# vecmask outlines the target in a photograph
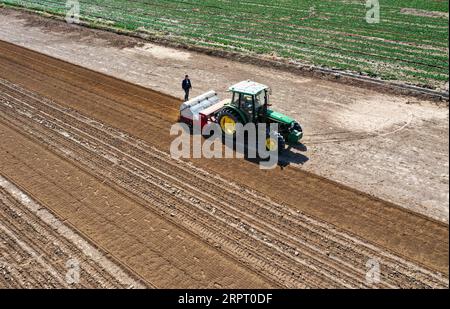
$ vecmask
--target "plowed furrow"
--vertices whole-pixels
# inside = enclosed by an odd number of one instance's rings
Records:
[[[133,154],[134,158],[139,158],[140,161],[146,161],[148,157],[153,157],[151,161],[147,167],[160,173],[166,176],[167,165],[175,167],[177,178],[172,177],[173,182],[182,186],[190,183],[189,189],[196,192],[198,196],[204,196],[205,200],[226,206],[223,201],[236,206],[233,210],[244,218],[250,215],[247,213],[256,214],[264,213],[259,219],[264,219],[264,223],[271,223],[280,227],[276,231],[287,237],[301,243],[311,249],[313,253],[327,254],[330,259],[335,259],[339,265],[348,265],[350,269],[363,265],[370,257],[380,253],[380,250],[360,249],[365,253],[360,255],[363,259],[357,261],[362,264],[356,265],[351,265],[347,262],[351,256],[346,254],[352,250],[343,250],[335,253],[336,257],[330,256],[327,247],[321,243],[332,243],[328,247],[335,245],[348,245],[344,242],[357,241],[355,238],[351,239],[343,233],[335,232],[340,238],[337,243],[333,244],[337,237],[329,234],[330,226],[318,224],[311,219],[302,218],[298,213],[290,212],[288,208],[267,200],[249,191],[228,182],[229,186],[223,186],[223,180],[218,182],[218,177],[214,178],[202,171],[193,167],[184,169],[185,163],[177,164],[170,160],[169,156],[153,148],[147,151],[143,150],[145,144],[126,141],[127,146]],[[101,124],[97,124],[98,135],[90,129],[89,134],[105,139],[117,147],[125,143],[125,139],[131,139],[120,132],[108,139],[108,132]],[[382,263],[396,262],[391,265],[398,269],[398,257],[384,255]],[[314,237],[321,238],[321,242],[316,247],[312,246],[307,242]],[[92,120],[82,121],[85,125],[75,126],[79,129],[86,125],[95,125]],[[415,266],[409,265],[401,271],[408,271]],[[214,192],[214,197],[204,192]],[[300,233],[302,238],[292,236]],[[237,195],[235,191],[240,191],[243,195]],[[246,198],[247,195],[252,196],[253,200]],[[283,231],[293,232],[291,236]],[[341,253],[342,259],[335,258]],[[162,167],[158,172],[155,166]],[[64,119],[64,115],[59,115],[60,119]],[[323,251],[319,251],[318,247],[322,247]],[[236,208],[243,208],[243,212]],[[281,227],[280,223],[287,223]],[[228,187],[235,189],[232,192]],[[358,255],[357,251],[351,253]],[[159,158],[155,153],[160,153]],[[77,119],[83,116],[77,115]],[[198,176],[193,179],[192,175]],[[314,236],[309,237],[313,232]],[[200,177],[201,173],[205,177]],[[385,261],[389,259],[393,261]]]
[[[148,184],[142,188],[148,189],[139,192],[133,188],[139,185],[135,180],[134,175],[130,173],[124,176],[123,173],[118,173],[109,168],[110,163],[95,161],[90,161],[90,164],[83,160],[79,150],[75,153],[78,160],[92,173],[91,168],[101,169],[106,172],[97,176],[101,177],[104,183],[114,186],[124,194],[136,200],[136,195],[142,197],[141,201],[137,200],[144,206],[149,204],[154,205],[160,205],[164,202],[164,209],[167,211],[163,213],[166,217],[174,214],[166,212],[174,208],[173,205],[178,205],[167,201],[162,193],[158,193],[158,187],[148,188]],[[248,256],[247,249],[240,248],[239,244],[241,243],[239,237],[233,237],[229,236],[224,239],[217,236],[216,232],[220,232],[221,225],[215,227],[213,232],[204,227],[207,220],[202,216],[194,216],[194,213],[185,211],[184,213],[180,212],[176,215],[184,222],[192,222],[188,229],[197,231],[209,242],[213,245],[227,245],[233,249],[234,254],[239,254],[249,260],[249,266],[258,262],[252,255]],[[57,147],[60,148],[61,144],[50,145],[51,139],[47,136],[43,136],[46,140],[47,145],[54,147],[55,151],[58,152]],[[59,153],[63,155],[67,155],[67,151],[71,147],[64,146],[64,152]],[[270,266],[260,261],[261,265],[261,270]],[[282,268],[274,269],[274,274],[279,274]],[[253,248],[255,244],[247,243],[249,249]],[[109,177],[116,179],[114,182],[104,177]],[[131,193],[122,190],[123,187],[127,188]],[[268,263],[272,262],[267,258],[263,258]],[[31,133],[35,129],[28,131]],[[118,182],[117,179],[123,179]]]
[[[23,265],[29,261],[29,255],[24,251],[17,247],[13,239],[12,239],[2,232],[0,235],[0,246],[1,252],[0,261],[1,265],[0,278],[6,284],[1,287],[25,288],[29,288],[33,286],[40,286],[40,284],[36,278],[35,272],[31,272],[27,269],[24,269],[19,272],[13,265]]]
[[[281,249],[287,252],[291,255],[294,256],[294,255],[299,256],[300,252],[304,253],[306,250],[296,248],[294,243],[289,240],[289,236],[279,230],[269,235],[266,231],[264,235],[263,233],[252,230],[253,234],[259,239],[271,243]],[[252,226],[250,226],[246,221],[242,222],[242,220],[238,222],[240,228],[245,229],[251,231],[252,227],[253,226],[259,227],[270,231],[272,228],[257,223],[258,221],[254,217],[244,213],[240,213],[238,209],[234,208],[231,210],[245,217],[250,217]],[[152,166],[147,165],[145,168],[149,168],[156,172],[160,174],[160,177],[165,177],[166,175],[160,171],[155,171]],[[279,233],[283,233],[280,235],[286,235],[288,241],[284,240],[284,243],[278,240],[283,236],[280,237]],[[216,209],[210,204],[208,205],[203,205],[203,207],[209,210]],[[201,195],[201,192],[195,189],[195,187],[190,186],[189,189],[190,189]],[[95,145],[97,151],[105,151],[99,145]],[[316,258],[311,253],[307,251],[308,255],[308,258]],[[364,274],[360,274],[359,277],[356,277],[356,280],[360,280],[360,278],[364,278]],[[135,165],[132,169],[136,171],[140,166]],[[240,201],[241,207],[245,207],[244,201]],[[333,271],[339,271],[336,263]],[[326,270],[328,265],[323,264],[322,268]],[[109,153],[110,158],[115,154]],[[324,260],[324,262],[333,262],[332,260],[328,261]],[[195,198],[191,196],[187,199],[192,199]],[[176,179],[170,179],[176,183]],[[231,220],[237,220],[234,216]],[[177,188],[177,190],[182,190],[182,188]],[[198,199],[198,194],[194,197]],[[293,240],[297,243],[297,238]],[[345,263],[344,261],[340,261],[338,262]],[[71,128],[63,128],[66,130]],[[142,172],[142,167],[139,168]],[[61,122],[60,125],[64,125]],[[266,219],[271,218],[270,216]],[[63,132],[68,132],[67,130]],[[317,253],[316,251],[312,253]],[[230,216],[230,213],[227,214]]]
[[[297,250],[304,252],[303,248],[297,249],[293,243],[288,240],[287,243],[279,242],[280,235],[268,235],[273,238],[268,240],[267,234],[272,229],[270,226],[259,224],[261,218],[258,219],[248,214],[241,211],[235,207],[230,206],[235,205],[238,207],[246,207],[245,202],[246,201],[238,200],[234,201],[228,205],[224,204],[224,206],[231,207],[231,211],[244,217],[250,218],[253,225],[258,227],[262,226],[263,229],[268,229],[265,235],[258,234],[254,232],[259,239],[265,239],[265,240],[273,243],[274,245],[284,249],[284,250],[289,252],[292,256],[296,255],[298,256],[299,254]],[[164,173],[154,168],[156,162],[151,162],[151,165],[147,164],[143,167],[140,161],[137,161],[132,158],[127,158],[130,162],[134,161],[134,170],[138,169],[142,171],[144,169],[150,169],[154,172],[158,174],[160,178],[168,178],[167,171],[167,167],[165,170],[166,172]],[[199,198],[199,196],[204,195],[200,190],[195,187],[195,182],[186,178],[186,182],[184,182],[184,186],[189,183],[194,183],[191,187],[188,184],[188,189],[196,193],[195,198]],[[214,199],[210,196],[205,198],[204,201],[208,201],[208,198],[210,198],[209,202],[223,204],[219,199],[223,197],[225,201],[227,196],[222,194],[216,199]],[[280,233],[288,239],[293,237],[293,241],[297,242],[300,238],[296,238],[288,235],[284,233],[279,229],[272,233]],[[180,184],[178,185],[183,186],[183,182],[178,180],[174,176],[169,179],[175,184]],[[241,228],[247,229],[251,228],[247,223],[240,221]],[[64,130],[73,130],[73,127],[68,127],[64,124],[66,120],[62,121],[64,122],[59,122],[59,125],[65,126]],[[108,150],[103,149],[100,145],[96,144],[95,146],[97,150],[106,153]],[[208,209],[208,210],[215,209],[211,204],[208,205],[202,205]],[[108,154],[110,158],[113,158],[116,154],[109,151]],[[264,219],[275,222],[275,221],[270,219],[274,215],[268,214],[271,215]],[[315,258],[311,253],[311,252],[307,252],[310,258]],[[177,190],[182,190],[183,188],[177,186]],[[189,199],[193,199],[195,197],[190,195]],[[358,279],[365,276],[363,275],[359,275]],[[339,261],[339,263],[346,263],[343,261]],[[335,266],[335,271],[338,271]],[[58,121],[55,118],[54,121]],[[191,172],[191,178],[192,176],[192,170]],[[318,252],[312,252],[314,254]],[[42,106],[39,107],[42,109]],[[235,218],[232,220],[236,220]]]
[[[158,100],[149,100],[140,95],[130,95],[121,91],[117,92],[111,91],[109,86],[105,84],[100,84],[104,88],[101,92],[97,87],[90,87],[97,84],[92,78],[87,78],[89,83],[82,83],[83,75],[79,74],[83,69],[71,66],[73,72],[67,69],[61,70],[57,79],[45,69],[46,63],[41,59],[43,55],[35,55],[29,58],[30,61],[25,63],[15,59],[6,58],[2,65],[7,66],[12,75],[24,76],[34,81],[34,85],[42,85],[37,88],[45,88],[46,84],[50,83],[56,94],[61,92],[79,99],[80,104],[95,104],[97,108],[104,110],[109,114],[116,112],[132,119],[135,119],[143,123],[150,121],[154,132],[161,132],[161,130],[167,130],[167,124],[172,123],[175,119],[168,120],[167,113],[161,113]],[[381,212],[368,206],[363,212],[365,218],[377,218],[382,221],[387,225],[392,226],[398,225],[396,220],[386,212]],[[167,143],[167,139],[162,135],[156,133],[152,135],[151,143],[156,146]],[[344,194],[339,195],[340,203],[346,205],[355,204],[354,196]],[[315,204],[327,205],[329,202],[328,196],[310,196]],[[416,232],[431,239],[435,237],[427,228]],[[361,217],[361,211],[353,207],[347,207],[345,211]],[[139,104],[133,104],[133,100],[137,100],[146,104],[144,109],[136,107]],[[314,185],[311,183],[312,187],[304,187],[304,194],[308,196],[308,191],[314,191]],[[133,90],[139,93],[143,92],[142,88],[131,84]],[[105,77],[115,85],[120,83],[116,80],[109,77]],[[17,52],[7,52],[19,58],[24,57]],[[84,72],[89,76],[94,76],[95,72],[88,71]],[[361,203],[367,202],[366,197],[360,196]],[[70,65],[62,62],[61,66],[65,67]],[[165,106],[166,111],[171,106]],[[449,245],[447,240],[443,245]],[[49,65],[54,69],[55,65]],[[12,65],[7,63],[12,61]],[[129,103],[131,104],[123,104],[123,102]]]
[[[150,152],[129,143],[125,143],[122,137],[108,135],[101,137],[102,132],[91,124],[83,123],[60,108],[53,107],[47,102],[35,102],[41,110],[44,106],[45,112],[27,109],[23,105],[34,104],[29,96],[26,104],[21,104],[22,114],[39,121],[61,136],[54,139],[59,140],[62,135],[69,134],[64,142],[60,141],[55,142],[65,144],[72,149],[78,155],[80,144],[87,150],[86,156],[100,154],[104,158],[99,158],[96,164],[90,166],[105,166],[104,177],[116,172],[107,167],[114,163],[124,169],[127,173],[117,175],[117,179],[126,179],[128,173],[128,183],[135,182],[140,178],[139,188],[151,185],[170,194],[176,192],[177,198],[169,201],[180,204],[179,199],[186,203],[203,211],[204,223],[208,227],[208,219],[213,215],[214,219],[222,222],[217,232],[231,224],[238,233],[250,236],[253,240],[246,240],[248,247],[259,251],[265,255],[276,249],[279,253],[277,262],[273,268],[274,275],[283,278],[289,278],[288,265],[303,264],[303,268],[299,268],[298,272],[312,271],[307,276],[313,286],[327,278],[344,286],[366,286],[363,268],[368,256],[373,256],[374,251],[366,247],[361,249],[341,234],[333,233],[333,240],[327,241],[321,234],[326,232],[330,233],[330,229],[319,224],[311,225],[312,219],[305,223],[298,219],[280,206],[267,199],[256,199],[255,203],[248,198],[240,199],[239,195],[219,193],[216,197],[203,192],[216,192],[219,186],[214,186],[211,178],[203,184],[196,181],[203,180],[209,176],[196,177],[194,168],[181,179],[169,175],[182,175],[178,164],[170,163],[163,169],[161,154],[152,156],[151,162],[147,157]],[[410,264],[402,265],[400,271],[398,263],[400,259],[384,254],[382,261],[387,260],[388,271],[383,273],[383,282],[385,286],[432,286],[440,283],[440,278]],[[128,189],[145,200],[149,200],[145,190],[132,188]],[[283,284],[289,286],[298,286],[298,281],[283,279]],[[261,265],[274,265],[269,259],[260,258]],[[317,281],[311,279],[318,272],[322,274]],[[67,139],[78,144],[78,148],[68,144]],[[277,275],[280,269],[285,269],[284,276]],[[257,248],[253,243],[255,239],[259,243]],[[123,187],[130,187],[125,180]],[[262,205],[262,211],[258,211],[258,205]],[[226,187],[226,191],[231,194],[231,189]],[[302,237],[296,236],[300,230]],[[352,250],[354,245],[359,250]],[[248,264],[259,261],[251,260]],[[150,168],[152,174],[147,173]],[[348,250],[337,249],[343,247]],[[409,277],[414,274],[416,278]],[[222,182],[219,187],[224,187]],[[239,235],[236,239],[243,238]],[[188,208],[184,215],[188,214]],[[329,247],[324,247],[324,243]]]
[[[53,266],[49,264],[47,260],[42,255],[26,242],[28,240],[22,231],[13,229],[13,227],[8,226],[8,222],[0,221],[0,231],[7,246],[6,251],[10,258],[9,262],[11,266],[12,272],[16,278],[20,278],[20,282],[26,282],[25,286],[28,288],[37,287],[63,287],[68,288],[69,286],[64,279]],[[20,265],[16,269],[14,265]]]
[[[20,225],[15,222],[11,220],[0,211],[0,219],[3,224],[7,225],[11,232],[14,231],[14,233],[18,239],[25,243],[27,247],[35,253],[35,255],[29,255],[28,260],[34,262],[35,256],[40,256],[42,263],[37,269],[42,267],[44,265],[51,265],[54,272],[53,275],[50,271],[50,276],[52,276],[52,280],[48,281],[52,286],[57,287],[62,287],[67,288],[70,286],[62,283],[64,275],[67,271],[60,263],[56,263],[49,258],[45,250],[45,245],[43,249],[42,246],[36,238],[42,238],[42,236],[38,234],[31,235],[27,232],[20,229]],[[29,267],[30,263],[28,261],[25,266],[24,263],[20,263],[10,264],[14,266],[12,267],[17,267],[20,272],[24,271]],[[36,284],[43,283],[42,278],[37,279]],[[29,277],[28,275],[25,277],[28,282]],[[10,238],[11,242],[15,239]],[[58,276],[54,276],[54,274],[58,274]],[[83,287],[82,283],[79,287]],[[3,203],[2,207],[5,205]]]
[[[172,216],[173,205],[177,205],[177,212],[180,222],[191,222],[192,225],[196,225],[203,234],[203,239],[214,240],[211,244],[223,246],[228,243],[232,249],[228,253],[239,254],[239,260],[249,260],[248,265],[253,268],[257,267],[262,274],[272,270],[274,278],[278,278],[286,286],[292,287],[305,286],[336,286],[337,281],[318,277],[314,271],[307,268],[297,272],[293,271],[299,266],[286,259],[286,257],[276,255],[271,247],[254,241],[254,238],[236,236],[244,233],[237,228],[237,233],[227,235],[223,232],[229,230],[229,224],[238,219],[234,217],[227,220],[218,217],[221,222],[215,222],[211,225],[209,213],[193,213],[192,209],[180,204],[177,198],[170,197],[172,192],[159,183],[150,183],[141,179],[141,184],[132,170],[119,171],[116,166],[111,167],[111,162],[94,153],[87,151],[83,158],[82,149],[79,144],[74,145],[68,142],[57,133],[55,138],[59,140],[57,145],[52,145],[57,152],[63,144],[66,150],[60,154],[67,156],[67,150],[72,147],[71,151],[74,155],[73,159],[81,162],[84,166],[88,165],[90,173],[95,170],[102,179],[112,178],[119,183],[119,187],[125,187],[135,195],[139,196],[150,205],[162,205],[166,216]],[[37,126],[27,130],[25,122],[23,129],[34,135],[43,128]],[[38,140],[42,143],[47,143],[52,139],[47,132]],[[247,251],[257,247],[260,252],[256,258]],[[188,203],[195,207],[199,207],[192,200],[184,199],[184,202]],[[290,278],[301,275],[303,277],[299,279]],[[162,189],[164,193],[154,194]],[[186,207],[182,212],[180,205]],[[52,123],[47,126],[54,127]],[[19,123],[18,118],[14,123]],[[110,185],[116,185],[113,181]]]
[[[76,98],[83,103],[103,105],[105,98],[98,93],[89,91],[84,88],[80,88],[73,84],[71,80],[65,80],[56,78],[38,70],[40,74],[36,74],[35,68],[34,64],[29,67],[26,67],[8,59],[4,59],[5,61],[0,61],[0,66],[11,73],[26,76],[34,81],[38,88],[45,87],[46,84],[50,82],[53,90],[57,92],[63,91],[68,96]],[[149,117],[154,120],[152,124],[155,130],[166,130],[169,121],[165,119],[165,115],[153,107],[147,108],[145,111],[131,104],[130,106],[124,105],[108,93],[105,93],[108,103],[107,109],[112,113],[118,113],[139,121],[146,122]],[[162,137],[155,135],[155,144],[163,141]],[[0,60],[2,56],[0,53]]]
[[[21,240],[25,240],[28,245],[45,258],[46,262],[54,266],[55,270],[60,274],[66,274],[68,270],[66,262],[72,259],[76,259],[80,264],[81,271],[80,282],[71,287],[102,288],[112,288],[121,286],[114,277],[113,277],[91,260],[80,254],[74,245],[63,239],[50,227],[46,226],[42,223],[39,223],[40,219],[31,214],[25,209],[23,205],[8,195],[5,191],[0,189],[0,199],[4,206],[0,215],[2,222],[8,222],[11,227],[16,231],[21,230]]]
[[[400,280],[405,278],[398,278],[403,276],[400,275],[399,277],[398,270],[397,272],[399,266],[398,263],[395,264],[393,264],[393,265],[395,269],[396,270],[391,273],[388,271],[386,272],[388,277],[397,278],[397,280],[402,281]],[[117,136],[112,138],[110,141],[112,144],[116,144],[121,142],[121,139],[124,139],[124,134],[120,132],[117,132],[120,134]],[[414,271],[414,266],[410,264],[402,270],[409,273],[409,275],[413,275],[417,276],[417,271],[415,274]],[[370,253],[366,255],[364,260],[360,261],[362,263],[372,256],[374,256],[373,253],[374,252],[368,252]],[[93,125],[96,123],[93,121],[88,119],[84,119],[87,121],[83,122],[86,124]],[[104,128],[103,125],[99,124],[102,128],[102,130],[101,130],[104,136],[107,133]],[[343,260],[338,260],[338,262],[342,264],[346,264],[347,263]],[[79,115],[76,115],[76,119],[83,118],[83,117]],[[272,216],[268,216],[267,218],[264,218],[268,220],[273,217],[273,213]],[[386,254],[384,257],[383,263],[385,263],[384,260],[388,257]],[[396,260],[394,256],[394,262],[398,262],[398,257]],[[58,117],[60,117],[64,118],[64,115],[58,115]],[[236,196],[238,195],[232,194],[228,195],[229,196]],[[225,200],[227,196],[227,195],[223,195],[225,196],[220,196],[223,197]],[[242,200],[241,202],[240,200],[238,205],[242,205]],[[166,159],[166,163],[171,161]],[[284,216],[285,215],[281,215],[280,218],[283,218]],[[91,131],[88,133],[92,135],[92,132]],[[189,183],[192,183],[192,178],[190,182],[189,180]],[[326,238],[325,240],[324,238],[324,242],[327,242]],[[354,267],[354,265],[350,265],[350,267]],[[393,256],[389,256],[391,259]],[[257,201],[260,203],[261,203],[261,201]],[[275,205],[272,205],[272,209],[273,207]],[[247,205],[243,206],[246,207],[247,207]],[[348,255],[346,258],[348,259]],[[74,118],[71,116],[70,116],[70,117]],[[149,155],[149,153],[146,154]],[[155,161],[151,162],[154,163],[154,162]],[[221,187],[224,188],[224,186]],[[310,223],[309,226],[311,226]],[[329,256],[329,254],[326,255]],[[333,257],[330,258],[333,259]],[[330,251],[325,251],[328,252]]]
[[[23,51],[22,47],[14,46],[9,46],[6,48],[0,44],[0,58],[2,54],[5,58],[12,59],[18,57],[25,60],[25,63],[17,62],[15,64],[27,69],[27,72],[38,72],[52,78],[52,85],[54,81],[57,86],[61,85],[60,81],[68,82],[63,89],[70,85],[69,91],[76,90],[75,94],[79,95],[79,89],[85,90],[84,94],[89,95],[93,93],[97,93],[99,98],[106,97],[118,97],[132,103],[137,100],[153,104],[146,106],[161,118],[165,118],[168,110],[174,114],[178,114],[178,108],[174,106],[168,106],[162,102],[166,95],[158,94],[160,100],[149,100],[145,89],[137,85],[133,85],[133,92],[131,95],[122,89],[121,85],[121,81],[111,77],[106,76],[107,82],[101,81],[96,77],[97,72],[87,71],[83,68],[71,65],[66,63],[55,65],[46,61],[35,55],[31,56]],[[53,77],[46,75],[50,66]],[[143,111],[134,106],[133,111]],[[122,107],[122,104],[117,104],[117,107]],[[66,80],[69,75],[71,76],[70,80]],[[116,103],[119,102],[112,100]]]

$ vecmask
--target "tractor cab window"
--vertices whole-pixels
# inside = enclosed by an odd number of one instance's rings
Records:
[[[266,91],[262,91],[256,95],[255,98],[255,111],[257,111],[258,112],[261,107],[264,106],[266,98]]]
[[[250,95],[245,95],[241,94],[240,99],[240,104],[241,108],[246,109],[252,109],[253,103],[253,97]]]
[[[240,95],[237,93],[233,93],[232,104],[232,105],[236,106],[240,106]]]
[[[251,95],[241,94],[240,97],[240,106],[241,108],[249,117],[251,120],[253,117],[253,96]]]

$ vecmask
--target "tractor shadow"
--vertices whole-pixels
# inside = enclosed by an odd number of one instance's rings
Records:
[[[302,144],[288,146],[278,157],[277,164],[281,169],[283,169],[291,164],[295,164],[302,165],[306,163],[310,159],[305,155],[298,152],[293,152],[292,149],[295,149],[302,152],[307,152],[307,147],[303,144]],[[249,156],[251,150],[246,142],[239,148],[234,142],[232,150],[243,155],[245,160],[247,161],[261,166],[264,162],[268,162],[270,160],[267,158],[261,158],[257,152],[256,157],[253,155]],[[223,138],[222,141],[224,147],[227,147]]]
[[[297,164],[302,165],[309,161],[309,157],[308,157],[300,152],[306,152],[307,148],[305,144],[299,143],[301,144],[294,145],[290,145],[281,153],[279,157],[279,161],[278,165],[283,169],[283,168],[288,166],[291,164]],[[301,151],[299,152],[293,152],[292,149],[297,149],[295,150]]]
[[[308,150],[306,145],[305,145],[301,143],[295,145],[291,145],[287,148],[288,150],[295,149],[302,152],[306,152]]]
[[[309,149],[305,145],[301,143],[296,145],[290,145],[278,156],[277,165],[282,169],[283,169],[291,164],[304,165],[309,159],[308,157],[300,152],[305,152]],[[260,166],[265,162],[269,162],[269,158],[261,158],[258,153],[256,149],[249,147],[248,143],[246,142],[238,146],[236,142],[233,142],[232,145],[233,151],[240,154],[246,161],[256,164]],[[190,128],[187,134],[194,135],[202,135],[206,139],[220,140],[224,148],[229,147],[226,143],[224,136],[219,137],[209,136],[203,135],[198,132],[194,133]],[[291,151],[295,148],[295,152]]]

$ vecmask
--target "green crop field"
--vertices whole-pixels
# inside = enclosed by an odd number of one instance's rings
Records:
[[[380,0],[380,23],[367,23],[366,18],[366,0],[297,0],[250,0],[246,1],[214,0],[80,0],[80,19],[91,24],[108,26],[140,32],[147,32],[177,42],[260,56],[279,57],[292,62],[354,72],[387,80],[399,81],[431,88],[441,88],[448,80],[448,41],[449,37],[448,0]],[[66,0],[0,0],[4,3],[66,16]]]

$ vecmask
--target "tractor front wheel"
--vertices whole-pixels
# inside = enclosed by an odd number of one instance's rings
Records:
[[[278,136],[274,136],[270,135],[266,137],[265,147],[266,146],[266,151],[276,151],[279,153],[281,153],[285,148],[285,141],[283,137],[279,135]]]

